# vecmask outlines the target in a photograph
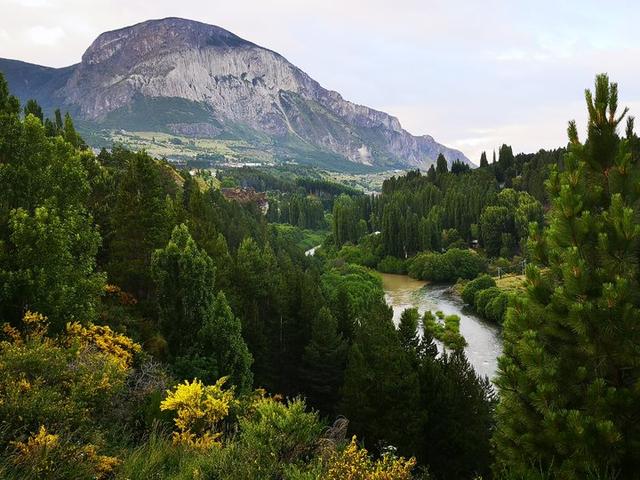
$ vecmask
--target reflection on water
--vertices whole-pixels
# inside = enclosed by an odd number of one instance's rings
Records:
[[[434,312],[440,310],[446,314],[457,314],[460,318],[460,332],[465,338],[468,344],[465,351],[467,357],[478,373],[494,378],[497,368],[497,357],[502,353],[502,342],[499,328],[495,325],[481,319],[465,308],[461,300],[448,292],[448,287],[439,285],[432,286],[404,275],[381,274],[387,303],[393,308],[394,322],[398,324],[403,309],[417,307],[421,315],[427,310]]]

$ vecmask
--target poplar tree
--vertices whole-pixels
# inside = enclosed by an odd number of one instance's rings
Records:
[[[18,114],[20,107],[19,100],[14,96],[10,94],[8,84],[5,79],[3,74],[0,71],[0,114]]]
[[[512,478],[531,478],[537,472],[546,472],[548,478],[636,478],[640,467],[640,307],[639,263],[640,166],[630,153],[630,140],[618,137],[617,128],[627,111],[618,114],[618,88],[604,73],[596,77],[595,94],[587,90],[585,94],[589,115],[586,143],[579,142],[575,121],[569,124],[569,150],[564,160],[564,172],[553,169],[548,184],[552,205],[547,217],[548,226],[541,232],[532,227],[531,251],[535,253],[537,265],[527,267],[527,293],[517,298],[504,326],[504,355],[500,358],[497,382],[500,392],[495,438],[496,473]]]
[[[436,172],[439,176],[448,172],[448,165],[446,159],[442,153],[440,153],[437,158],[436,165]]]
[[[486,153],[484,150],[481,154],[480,161],[480,168],[488,166],[488,162]]]

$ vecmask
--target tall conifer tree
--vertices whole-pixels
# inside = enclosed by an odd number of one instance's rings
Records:
[[[636,478],[640,469],[640,289],[639,281],[640,213],[640,165],[631,157],[629,140],[618,137],[617,128],[627,111],[617,114],[618,88],[605,74],[596,76],[595,93],[585,92],[589,114],[587,141],[580,144],[575,123],[570,121],[568,132],[570,143],[562,172],[553,171],[548,184],[553,204],[547,218],[548,226],[541,232],[533,231],[532,250],[537,254],[537,264],[527,268],[527,295],[518,298],[505,323],[505,349],[499,363],[500,404],[498,410],[498,426],[494,438],[497,455],[496,471],[512,478],[529,478],[535,472],[547,472],[548,478]]]

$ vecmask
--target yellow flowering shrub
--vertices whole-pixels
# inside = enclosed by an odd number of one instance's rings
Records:
[[[78,445],[74,443],[62,442],[59,435],[49,433],[43,425],[37,433],[30,435],[26,442],[12,442],[16,452],[11,459],[16,469],[32,478],[54,478],[59,476],[61,465],[71,465],[74,471],[89,475],[93,478],[102,479],[110,476],[114,469],[120,462],[117,458],[98,454],[95,445]],[[70,469],[64,470],[68,473]]]
[[[199,448],[207,448],[220,445],[221,432],[217,431],[220,423],[229,413],[230,408],[235,402],[233,390],[222,390],[227,378],[223,377],[213,385],[204,385],[200,380],[194,379],[192,383],[187,381],[176,386],[174,390],[167,391],[167,397],[161,403],[160,408],[164,411],[175,411],[174,421],[177,431],[173,433],[173,443]]]
[[[45,427],[41,426],[37,434],[33,434],[28,438],[27,442],[13,442],[17,449],[19,457],[32,457],[39,451],[52,449],[59,445],[59,437],[60,436],[48,433]]]
[[[330,457],[327,472],[323,478],[327,480],[410,480],[412,477],[411,472],[415,464],[415,459],[396,458],[396,457],[388,454],[375,461],[371,459],[366,449],[358,447],[355,435],[348,446],[342,451],[336,452]]]
[[[105,432],[112,424],[114,401],[123,393],[134,355],[140,347],[127,338],[103,327],[70,325],[66,335],[48,336],[48,319],[39,313],[27,312],[19,329],[6,324],[0,333],[0,418],[3,424],[0,430],[0,450],[7,453],[6,463],[14,478],[44,478],[53,480],[71,478],[107,478],[119,462],[115,457],[99,454],[105,443]],[[0,462],[0,477],[4,474]]]
[[[141,351],[141,346],[133,341],[127,336],[114,332],[110,327],[106,326],[89,325],[88,327],[83,326],[77,322],[67,323],[66,330],[69,339],[79,341],[84,347],[94,347],[106,354],[123,369],[131,367],[133,360],[135,354]]]
[[[42,339],[48,331],[49,324],[46,317],[36,312],[27,311],[24,315],[22,320],[24,328],[24,334],[22,333],[16,328],[7,323],[3,324],[3,333],[9,338],[10,342],[16,345],[20,345],[30,339]]]

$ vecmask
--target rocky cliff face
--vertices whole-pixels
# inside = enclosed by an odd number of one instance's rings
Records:
[[[346,101],[336,92],[327,90],[279,54],[256,45],[216,26],[175,18],[153,20],[100,35],[86,51],[80,63],[71,69],[65,85],[50,93],[60,102],[73,107],[83,119],[99,124],[134,107],[140,98],[180,98],[206,108],[210,115],[209,123],[199,117],[191,123],[185,120],[165,122],[166,129],[177,134],[215,135],[240,125],[273,139],[275,143],[294,143],[340,155],[353,162],[376,165],[428,167],[441,152],[450,162],[456,159],[468,161],[462,153],[442,146],[429,136],[416,137],[403,130],[398,120],[388,114]]]

